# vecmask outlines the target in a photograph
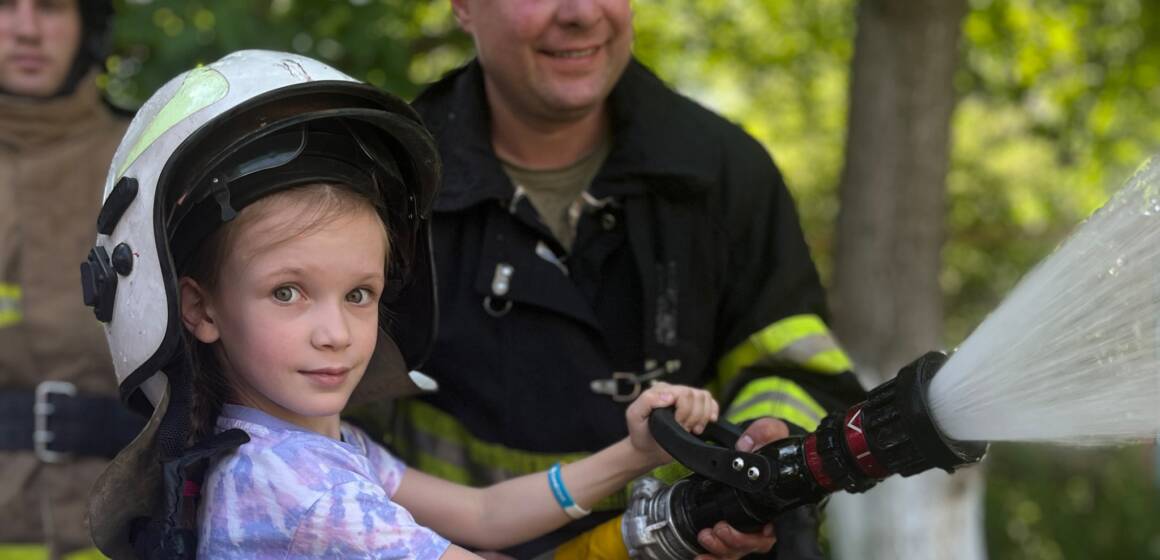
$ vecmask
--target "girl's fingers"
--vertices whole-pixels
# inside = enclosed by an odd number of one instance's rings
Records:
[[[629,407],[630,413],[633,417],[646,418],[656,408],[675,406],[675,418],[678,424],[691,433],[698,434],[703,432],[707,423],[718,419],[719,405],[708,391],[681,386],[675,386],[657,382]]]
[[[690,419],[695,415],[693,394],[691,390],[687,388],[683,388],[678,395],[677,398],[675,417],[678,423],[687,431],[690,427]]]
[[[665,386],[664,387],[654,388],[642,393],[642,395],[630,404],[626,412],[629,418],[635,420],[646,420],[653,409],[672,406],[675,401],[674,393]]]
[[[716,412],[716,403],[712,396],[706,391],[700,391],[702,406],[702,414],[695,433],[699,434],[703,432],[708,422],[715,420]]]

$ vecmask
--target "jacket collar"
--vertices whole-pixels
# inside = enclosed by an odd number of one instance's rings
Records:
[[[598,197],[636,195],[650,189],[665,197],[675,197],[702,192],[716,179],[704,163],[704,155],[710,151],[696,124],[671,115],[688,113],[688,101],[671,91],[653,74],[634,58],[611,93],[608,100],[612,122],[612,150],[598,178]],[[444,183],[434,206],[437,211],[457,211],[491,200],[503,203],[511,199],[514,191],[496,156],[490,140],[490,112],[484,91],[482,66],[474,59],[429,88],[414,102],[437,139],[442,156]]]
[[[103,101],[92,75],[79,84],[77,90],[71,95],[48,99],[34,99],[18,96],[0,94],[0,143],[22,149],[40,146],[70,137],[87,133],[90,129],[109,124],[112,118]]]

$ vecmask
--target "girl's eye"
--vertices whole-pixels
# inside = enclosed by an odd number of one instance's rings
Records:
[[[299,294],[297,288],[290,286],[281,286],[274,289],[272,293],[273,298],[278,302],[287,303],[295,301]]]
[[[365,288],[358,288],[348,293],[346,297],[347,302],[355,304],[365,304],[371,300],[372,295],[369,289]]]

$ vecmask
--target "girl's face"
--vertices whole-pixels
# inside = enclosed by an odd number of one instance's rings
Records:
[[[338,438],[338,417],[365,371],[376,344],[378,329],[378,302],[385,284],[384,271],[388,248],[385,229],[378,215],[369,206],[303,230],[297,225],[309,211],[301,201],[275,196],[264,206],[261,218],[241,224],[232,237],[216,285],[211,294],[187,277],[182,279],[183,315],[188,329],[204,344],[218,343],[218,354],[234,400],[290,422]]]

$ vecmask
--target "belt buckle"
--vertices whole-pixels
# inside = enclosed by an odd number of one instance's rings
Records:
[[[47,447],[55,439],[55,435],[48,427],[49,418],[55,411],[55,406],[49,400],[52,395],[60,395],[71,397],[76,396],[76,387],[72,382],[58,381],[43,381],[36,386],[35,393],[35,399],[33,408],[34,420],[33,444],[34,454],[44,463],[60,463],[70,458],[71,454],[52,450]]]

